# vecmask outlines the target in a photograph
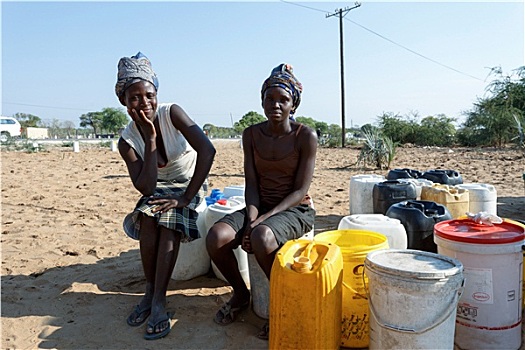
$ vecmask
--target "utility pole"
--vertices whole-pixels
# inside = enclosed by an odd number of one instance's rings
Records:
[[[348,7],[336,9],[334,13],[326,15],[326,18],[331,17],[337,15],[339,16],[340,32],[340,59],[341,81],[341,116],[342,138],[342,147],[345,148],[345,133],[346,135],[345,126],[345,101],[344,78],[344,60],[343,37],[343,17],[351,10],[359,7],[362,5],[356,1],[353,7]]]

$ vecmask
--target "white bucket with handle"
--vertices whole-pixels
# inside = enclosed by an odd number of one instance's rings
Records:
[[[389,249],[370,252],[365,259],[365,273],[368,279],[370,318],[370,349],[454,349],[454,343],[456,312],[457,304],[463,289],[463,265],[459,260],[438,254],[416,250]]]

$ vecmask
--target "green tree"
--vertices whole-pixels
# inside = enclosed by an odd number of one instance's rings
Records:
[[[102,127],[103,118],[103,114],[100,112],[90,112],[80,116],[80,126],[86,128],[84,127],[89,127],[93,128],[93,133],[94,131],[95,135],[99,133]]]
[[[519,133],[519,128],[523,123],[525,115],[525,65],[512,71],[512,73],[507,75],[503,74],[501,67],[495,67],[491,69],[490,75],[494,76],[493,81],[487,86],[486,91],[489,96],[483,98],[479,98],[472,109],[463,113],[466,117],[465,121],[458,132],[458,139],[462,145],[487,145],[500,146],[516,138],[516,134]]]
[[[23,128],[32,127],[38,127],[42,126],[42,121],[40,117],[31,114],[23,113],[17,113],[13,115],[14,118],[18,120]]]
[[[439,114],[438,116],[428,116],[422,119],[420,125],[416,128],[417,132],[415,134],[415,144],[422,146],[451,146],[454,142],[456,130],[453,123],[456,119],[450,118],[443,114]]]
[[[328,139],[325,144],[329,147],[341,147],[342,143],[342,129],[339,125],[335,124],[330,124],[327,131],[328,135]]]
[[[415,143],[416,139],[417,125],[417,114],[414,114],[411,119],[407,116],[404,117],[394,113],[390,112],[384,113],[378,117],[378,125],[381,130],[383,135],[390,138],[393,142],[398,143]]]
[[[126,125],[129,121],[127,114],[123,110],[119,108],[113,108],[107,107],[100,112],[102,116],[100,125],[102,129],[110,133],[116,133]]]
[[[257,124],[266,121],[266,118],[258,113],[254,111],[249,111],[251,112],[246,113],[239,121],[234,123],[234,129],[238,134],[242,134],[243,130],[249,126]]]
[[[318,121],[316,121],[315,124],[315,129],[313,130],[319,130],[320,134],[323,135],[328,133],[329,126],[328,125],[326,122]]]
[[[316,127],[316,122],[313,118],[309,117],[300,116],[295,118],[297,122],[305,125],[309,127],[315,131],[317,130]]]

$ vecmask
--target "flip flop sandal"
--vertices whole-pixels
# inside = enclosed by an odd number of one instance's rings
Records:
[[[268,340],[269,338],[269,322],[266,322],[263,326],[260,331],[257,335],[258,338],[264,340]]]
[[[128,316],[127,320],[127,324],[130,326],[135,327],[142,325],[148,318],[151,313],[151,307],[146,309],[141,310],[139,306],[140,305],[136,305],[132,313]],[[135,320],[140,319],[140,322]]]
[[[159,320],[159,321],[154,324],[150,323],[148,323],[148,328],[152,328],[153,329],[153,333],[146,332],[144,335],[144,339],[147,340],[154,340],[162,338],[166,336],[171,330],[171,319],[172,315],[169,311],[167,314],[167,318]],[[168,324],[167,328],[159,332],[155,333],[155,329],[163,322],[167,322]]]
[[[226,302],[218,311],[214,319],[215,323],[222,325],[228,325],[232,323],[236,320],[238,313],[246,309],[249,305],[249,301],[237,307],[232,307],[230,302]]]

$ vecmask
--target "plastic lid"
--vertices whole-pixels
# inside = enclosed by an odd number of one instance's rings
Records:
[[[374,251],[368,254],[365,259],[365,266],[374,271],[379,271],[399,277],[426,280],[442,279],[454,276],[461,276],[463,270],[463,266],[461,262],[454,258],[434,253],[423,251],[407,249],[390,249],[386,250],[380,250]]]
[[[471,220],[467,219],[456,219],[443,221],[435,224],[434,229],[434,234],[441,238],[464,243],[487,244],[503,244],[520,242],[525,239],[525,231],[523,227],[505,220],[500,224],[488,225],[478,224]]]
[[[215,202],[221,205],[227,205],[227,200],[225,199],[220,199]]]

